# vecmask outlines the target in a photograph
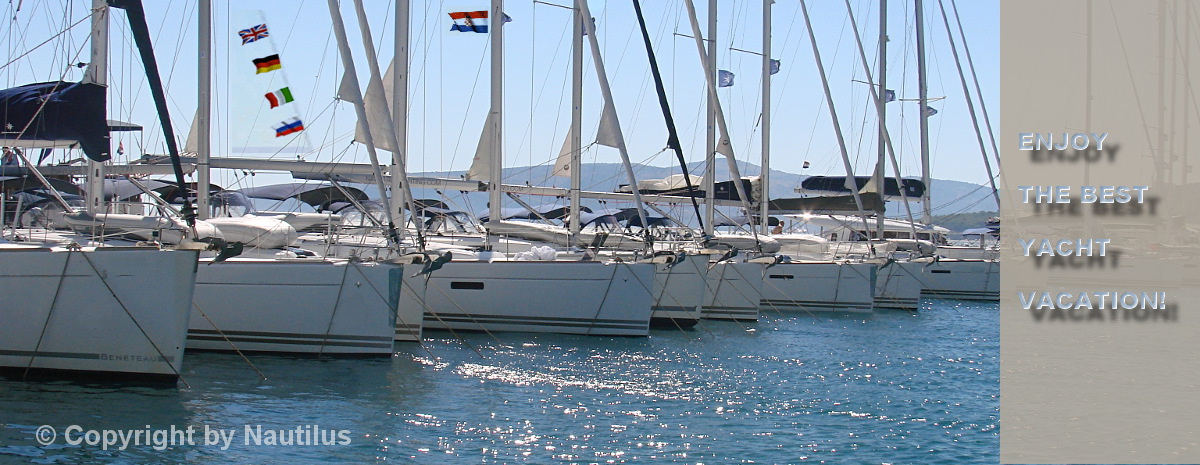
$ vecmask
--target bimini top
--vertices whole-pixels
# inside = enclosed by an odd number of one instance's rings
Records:
[[[811,176],[801,181],[801,187],[795,190],[799,193],[822,195],[836,195],[849,193],[846,176]],[[924,194],[926,187],[922,181],[917,179],[903,179],[902,183],[904,196],[911,200],[918,200]],[[883,195],[886,201],[902,197],[901,191],[895,178],[885,178],[884,183],[884,190]],[[856,176],[853,181],[859,190],[864,189],[872,178],[868,176]]]
[[[244,188],[237,191],[251,198],[274,200],[283,200],[294,198],[313,207],[318,211],[330,210],[331,204],[340,203],[350,203],[351,199],[361,202],[369,200],[368,195],[362,190],[348,186],[336,187],[328,183],[286,183],[257,187]]]
[[[784,215],[801,223],[820,227],[826,230],[835,230],[844,228],[861,229],[863,225],[861,217],[840,215]],[[927,225],[919,223],[911,223],[905,220],[888,218],[884,220],[884,231],[910,232],[914,227],[919,232],[931,232],[944,235],[951,233],[949,229],[939,226]],[[868,225],[872,228],[876,227],[876,218],[868,218]]]
[[[516,219],[539,219],[539,216],[549,219],[559,219],[568,217],[569,207],[560,203],[549,203],[540,205],[532,206],[532,210],[523,207],[505,208],[501,208],[501,218],[505,220]],[[476,216],[480,219],[480,221],[487,222],[490,218],[490,213],[485,211]],[[592,211],[590,208],[581,206],[580,211],[588,213]]]

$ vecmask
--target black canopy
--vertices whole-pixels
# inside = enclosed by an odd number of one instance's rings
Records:
[[[105,161],[111,158],[109,143],[108,122],[106,115],[106,92],[104,87],[95,84],[53,81],[31,84],[0,90],[0,120],[0,134],[4,139],[30,142],[77,141],[86,156],[95,161]],[[11,145],[20,145],[19,142],[7,142]]]

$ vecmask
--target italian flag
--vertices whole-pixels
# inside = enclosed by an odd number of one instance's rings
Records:
[[[276,91],[265,94],[265,97],[270,104],[270,108],[274,108],[287,103],[293,102],[294,100],[289,87],[285,87]]]

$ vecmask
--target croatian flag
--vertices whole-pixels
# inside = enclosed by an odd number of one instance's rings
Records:
[[[304,130],[303,124],[299,118],[293,117],[287,120],[272,126],[276,132],[276,137],[281,137],[290,134],[296,133]]]
[[[488,33],[488,11],[459,12],[452,12],[448,13],[454,22],[450,31],[484,33]]]

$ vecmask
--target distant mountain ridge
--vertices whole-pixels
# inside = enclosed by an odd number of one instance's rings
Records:
[[[998,207],[987,186],[959,181],[936,179],[932,179],[931,188],[933,214],[938,215],[984,211],[997,211]],[[585,190],[612,191],[622,184],[628,184],[623,166],[618,163],[587,163],[582,165],[582,183]],[[505,183],[563,187],[569,187],[568,178],[550,176],[551,166],[540,165],[522,167],[504,168]],[[801,197],[794,190],[807,176],[772,169],[769,192],[772,198]],[[633,164],[635,174],[639,180],[662,178],[679,173],[679,168]],[[413,173],[414,176],[422,176],[460,178],[466,171]],[[738,167],[743,176],[758,175],[760,171],[759,165],[739,162]],[[888,202],[887,216],[904,216],[904,207],[897,202]],[[717,163],[716,175],[718,180],[729,180],[727,163]],[[689,173],[701,177],[704,173],[700,169],[700,162],[689,166]],[[912,207],[915,215],[919,213],[919,204],[913,203]],[[471,203],[478,205],[486,204],[486,196],[479,204],[474,198]]]

